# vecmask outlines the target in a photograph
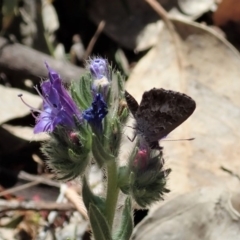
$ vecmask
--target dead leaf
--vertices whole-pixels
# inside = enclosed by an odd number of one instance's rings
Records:
[[[208,11],[214,6],[214,1],[204,0],[194,0],[196,1],[190,0],[178,0],[178,4],[181,11],[185,14],[189,16],[195,17],[195,18],[200,16],[202,14]]]
[[[44,28],[47,33],[52,33],[59,29],[59,23],[57,14],[55,9],[51,3],[49,1],[43,0],[42,3],[42,19]]]
[[[239,1],[231,0],[222,0],[218,7],[213,16],[213,18],[215,25],[219,26],[223,26],[227,24],[230,21],[236,22],[240,22],[240,3]]]
[[[105,27],[103,31],[116,42],[128,49],[134,49],[137,51],[141,51],[150,47],[156,43],[158,34],[159,34],[162,28],[162,24],[158,22],[159,17],[144,0],[139,0],[113,1],[100,0],[96,1],[91,1],[89,4],[89,11],[90,17],[97,26],[103,19],[106,23]],[[195,18],[211,8],[214,2],[213,0],[191,0],[186,3],[186,0],[177,0],[179,1],[171,0],[157,0],[164,7],[166,11],[170,12],[171,16],[178,16]],[[188,15],[183,15],[182,11],[187,14]],[[181,11],[178,10],[180,6]]]
[[[30,112],[29,108],[22,103],[18,96],[19,94],[23,94],[23,97],[26,102],[30,105],[37,108],[39,107],[42,101],[40,97],[19,89],[10,88],[6,87],[0,85],[0,94],[1,98],[0,105],[0,113],[1,111],[0,120],[0,124],[13,119],[22,117],[28,115]]]
[[[148,90],[154,87],[169,89],[186,93],[196,101],[197,105],[196,110],[189,119],[170,134],[167,138],[175,139],[184,138],[195,137],[195,140],[190,142],[160,142],[164,147],[164,154],[166,163],[166,167],[170,167],[173,170],[169,177],[168,187],[171,191],[166,198],[170,198],[177,194],[186,192],[200,186],[220,184],[227,185],[232,189],[239,187],[239,182],[220,169],[221,166],[225,166],[231,170],[235,170],[237,174],[240,174],[240,164],[239,159],[240,151],[239,144],[240,132],[237,130],[240,129],[240,93],[239,95],[240,83],[239,79],[240,73],[240,57],[238,52],[224,39],[208,27],[195,23],[175,19],[174,23],[177,35],[178,45],[173,44],[173,39],[166,28],[158,39],[158,44],[147,53],[138,63],[132,73],[127,83],[127,89],[139,102],[144,91]],[[131,136],[131,132],[126,134]]]
[[[204,188],[197,191],[180,196],[167,203],[151,212],[135,229],[131,239],[137,240],[146,239],[146,235],[150,239],[159,239],[160,235],[162,240],[181,240],[186,239],[203,240],[210,240],[214,239],[223,240],[240,240],[240,234],[239,226],[240,222],[240,214],[238,210],[234,208],[232,200],[237,197],[239,200],[239,193],[232,194],[229,190],[222,188]]]
[[[29,142],[30,141],[44,141],[48,139],[49,139],[49,135],[47,133],[35,134],[33,133],[33,129],[32,127],[14,126],[6,124],[3,124],[1,127],[6,130],[11,134],[15,136],[16,137],[23,139]]]

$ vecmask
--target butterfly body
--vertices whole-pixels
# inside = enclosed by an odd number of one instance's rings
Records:
[[[136,121],[136,134],[141,135],[152,149],[161,149],[158,143],[158,141],[166,136],[173,130],[181,124],[192,114],[196,107],[196,104],[194,100],[185,94],[169,90],[152,88],[150,91],[146,91],[143,95],[140,105],[139,106],[137,102],[127,91],[125,94],[126,100],[130,111],[133,115]]]

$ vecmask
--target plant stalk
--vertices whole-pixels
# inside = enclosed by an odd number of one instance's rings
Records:
[[[110,228],[112,231],[112,227],[114,219],[117,202],[119,193],[119,190],[117,182],[118,178],[117,167],[117,165],[115,161],[111,161],[107,163],[107,177],[108,175],[107,183],[107,187],[106,206],[106,217]]]

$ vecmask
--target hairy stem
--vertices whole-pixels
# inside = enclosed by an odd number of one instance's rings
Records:
[[[116,207],[117,202],[119,193],[119,189],[117,185],[117,165],[115,161],[110,161],[112,162],[108,162],[107,167],[107,172],[108,178],[107,187],[106,206],[106,216],[110,229],[112,229],[113,222],[115,213]]]

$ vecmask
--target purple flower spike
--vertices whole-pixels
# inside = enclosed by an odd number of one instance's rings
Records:
[[[102,121],[108,112],[106,103],[105,103],[103,98],[101,94],[97,93],[95,96],[93,103],[92,101],[92,106],[83,112],[83,118],[88,121],[92,128],[102,131]]]
[[[109,75],[108,62],[107,60],[100,58],[96,58],[92,60],[91,60],[89,64],[89,68],[93,79],[92,86],[93,93],[100,92],[103,96],[105,100],[107,96],[110,83]]]
[[[68,127],[72,129],[76,127],[74,118],[80,122],[82,121],[82,115],[75,103],[72,99],[67,91],[63,86],[60,76],[45,63],[47,68],[49,72],[49,80],[42,82],[41,86],[42,94],[40,92],[36,87],[36,89],[43,101],[43,110],[41,111],[32,107],[26,103],[22,100],[32,111],[32,112],[36,112],[41,113],[37,116],[33,115],[36,119],[36,124],[34,128],[34,133],[47,132],[52,132],[58,124],[60,125]]]
[[[108,64],[107,60],[100,58],[96,58],[92,60],[91,60],[89,65],[90,71],[92,75],[95,80],[98,79],[102,79],[103,77],[107,77],[108,79],[108,73],[109,75],[108,68]]]

